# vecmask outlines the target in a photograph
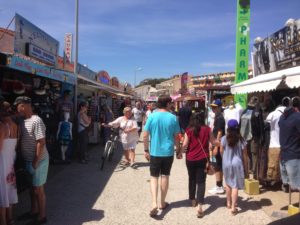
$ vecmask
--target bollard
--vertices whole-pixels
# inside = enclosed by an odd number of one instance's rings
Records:
[[[296,215],[294,214],[300,213],[299,206],[300,208],[300,190],[299,193],[299,201],[298,205],[299,203],[298,207],[297,207],[292,204],[291,197],[292,195],[291,186],[289,186],[289,200],[288,211],[288,215],[291,215],[289,216]]]

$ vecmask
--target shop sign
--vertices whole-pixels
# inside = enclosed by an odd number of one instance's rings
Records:
[[[287,26],[274,33],[260,42],[254,44],[253,50],[253,54],[254,74],[257,75],[268,73],[292,67],[296,66],[300,66],[300,19],[294,21]]]
[[[53,79],[68,83],[73,84],[75,84],[75,81],[76,79],[73,73],[68,73],[70,72],[63,71],[52,69],[51,70],[52,77],[50,78]]]
[[[110,78],[109,74],[105,71],[101,71],[97,74],[96,79],[96,81],[102,83],[109,85],[110,83]]]
[[[96,73],[95,72],[91,70],[87,67],[79,63],[77,65],[77,73],[84,77],[93,81],[95,81],[96,75]]]
[[[243,81],[248,79],[248,69],[249,47],[249,42],[250,20],[250,0],[237,0],[237,21],[236,44],[236,66],[235,71],[236,69],[235,83],[239,83]],[[243,94],[244,95],[237,95],[235,96],[235,100],[241,104],[241,106],[246,107],[247,101],[247,95]]]
[[[73,35],[71,33],[67,33],[65,34],[64,43],[64,58],[66,63],[68,63],[72,62],[72,49]]]
[[[57,58],[57,63],[56,68],[58,69],[65,70],[70,72],[74,72],[74,64],[72,63],[64,62],[64,58],[59,56]]]
[[[113,77],[111,80],[111,85],[115,87],[119,88],[119,81],[117,77]]]
[[[33,57],[40,61],[41,61],[47,64],[54,65],[56,64],[56,57],[52,53],[48,52],[41,48],[32,44],[29,44],[28,47],[28,55],[31,57]]]
[[[57,80],[62,82],[66,82],[71,84],[75,84],[75,76],[71,73],[63,71],[56,70],[42,65],[36,64],[27,60],[21,58],[16,56],[9,56],[7,62],[7,66],[10,68],[22,71],[27,73],[34,74],[47,78]]]
[[[16,14],[15,17],[15,30],[14,51],[15,53],[26,54],[26,44],[29,43],[33,44],[56,56],[58,55],[59,46],[59,42],[55,39],[39,28],[18,14]]]

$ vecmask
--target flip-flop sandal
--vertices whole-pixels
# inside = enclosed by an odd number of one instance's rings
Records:
[[[204,216],[204,212],[202,211],[197,211],[197,218],[203,218]]]
[[[237,215],[238,211],[236,208],[235,210],[231,211],[231,213],[233,216]]]
[[[158,208],[153,208],[150,212],[150,214],[149,212],[150,217],[155,217],[158,213]]]
[[[170,204],[166,202],[165,201],[165,206],[160,208],[161,210],[165,210],[167,207],[168,209],[168,207]]]

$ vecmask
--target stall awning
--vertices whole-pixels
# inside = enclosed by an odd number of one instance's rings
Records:
[[[300,87],[300,66],[296,67],[294,67],[287,69],[274,72],[266,74],[260,75],[251,79],[245,81],[231,86],[231,93],[234,94],[250,93],[259,92],[265,92],[269,91],[274,90],[280,85],[285,85],[289,88],[296,88]]]
[[[122,93],[118,92],[120,93],[116,93],[116,95],[123,97],[129,98],[133,98],[133,96],[128,94]]]
[[[97,89],[98,89],[110,92],[115,94],[119,92],[120,91],[116,89],[104,84],[91,80],[83,76],[78,74],[78,79],[81,79],[90,83],[92,83],[87,85],[87,86]]]

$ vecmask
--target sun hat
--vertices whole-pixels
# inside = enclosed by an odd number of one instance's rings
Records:
[[[14,102],[14,106],[16,106],[20,104],[31,104],[31,98],[30,98],[26,96],[20,96],[16,98]]]

